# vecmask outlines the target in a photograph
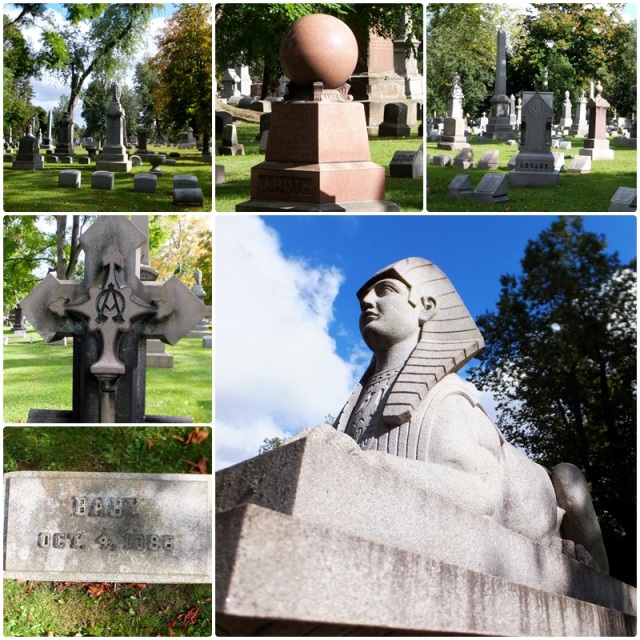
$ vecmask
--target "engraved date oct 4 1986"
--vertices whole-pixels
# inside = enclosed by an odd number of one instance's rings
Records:
[[[93,540],[81,533],[47,532],[39,532],[37,538],[37,546],[41,548],[64,549],[85,549],[89,546],[96,546],[101,549],[106,550],[161,551],[171,551],[175,549],[175,536],[165,535],[134,533],[126,534],[123,540],[118,540],[106,533],[101,533]]]

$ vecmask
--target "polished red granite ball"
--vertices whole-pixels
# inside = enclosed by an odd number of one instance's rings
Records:
[[[352,73],[357,63],[358,47],[354,34],[345,23],[334,17],[323,14],[311,14],[298,19],[284,35],[280,44],[279,54],[286,76],[298,85],[307,86],[314,82],[321,81],[326,89],[334,89],[345,83]]]

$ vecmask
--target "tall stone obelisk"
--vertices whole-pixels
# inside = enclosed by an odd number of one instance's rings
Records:
[[[497,36],[496,75],[494,89],[494,94],[490,101],[492,105],[492,113],[484,135],[488,138],[506,140],[515,138],[509,115],[510,99],[506,92],[506,34],[502,29],[498,29]]]

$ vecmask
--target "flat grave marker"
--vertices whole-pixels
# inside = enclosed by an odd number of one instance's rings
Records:
[[[212,518],[211,513],[211,475],[77,472],[19,471],[5,474],[5,523],[4,578],[32,580],[92,582],[211,583]]]

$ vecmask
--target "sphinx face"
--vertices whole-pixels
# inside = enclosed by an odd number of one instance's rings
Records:
[[[420,315],[422,310],[409,302],[409,289],[405,283],[393,278],[385,278],[374,283],[360,298],[361,313],[359,323],[361,333],[366,344],[374,351],[381,349],[388,349],[396,344],[410,340],[417,344],[420,332]]]

